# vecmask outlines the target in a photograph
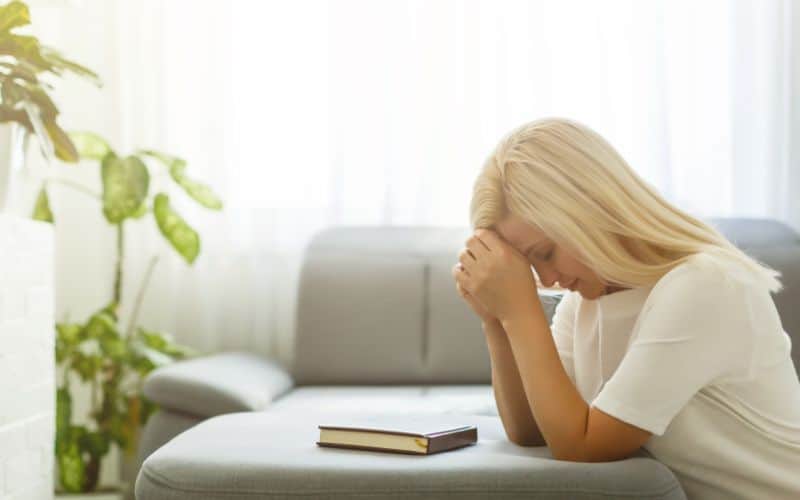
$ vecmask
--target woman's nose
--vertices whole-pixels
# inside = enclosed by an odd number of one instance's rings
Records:
[[[546,287],[550,287],[554,286],[558,274],[555,270],[551,269],[547,266],[540,266],[536,268],[536,270],[542,283]]]

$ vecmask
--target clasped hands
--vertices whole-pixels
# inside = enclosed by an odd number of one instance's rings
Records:
[[[528,259],[491,229],[477,229],[466,242],[466,246],[459,252],[459,262],[454,265],[451,272],[456,281],[456,287],[460,296],[466,300],[476,314],[485,322],[495,319],[504,324],[509,320],[527,312],[539,302],[536,283]]]

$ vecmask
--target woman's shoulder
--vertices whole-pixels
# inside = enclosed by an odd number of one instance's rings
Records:
[[[656,302],[666,302],[674,304],[694,303],[708,305],[712,303],[726,304],[743,303],[746,297],[754,293],[761,293],[763,288],[750,270],[744,264],[731,257],[701,252],[691,255],[660,278],[650,292],[645,308],[649,309]]]
[[[689,256],[682,262],[663,275],[656,284],[656,287],[668,285],[675,283],[681,283],[685,286],[696,286],[700,287],[725,285],[732,286],[748,286],[755,283],[755,276],[740,262],[731,257],[704,252],[699,252]]]

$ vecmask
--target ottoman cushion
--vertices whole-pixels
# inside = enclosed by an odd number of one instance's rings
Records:
[[[233,413],[208,419],[180,434],[149,456],[140,470],[135,487],[137,500],[282,498],[377,499],[419,498],[512,499],[591,499],[626,498],[649,499],[686,499],[685,495],[672,471],[642,450],[639,456],[620,461],[603,463],[577,463],[554,460],[547,447],[520,447],[507,440],[499,417],[483,415],[446,415],[447,419],[478,426],[478,440],[476,444],[448,452],[425,456],[318,447],[319,424],[343,421],[343,412],[298,412],[271,410],[262,412]]]

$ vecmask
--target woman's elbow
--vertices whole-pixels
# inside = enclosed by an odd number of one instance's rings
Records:
[[[519,446],[526,447],[535,447],[546,446],[546,443],[542,437],[538,435],[536,436],[531,436],[512,434],[506,433],[509,441]]]

